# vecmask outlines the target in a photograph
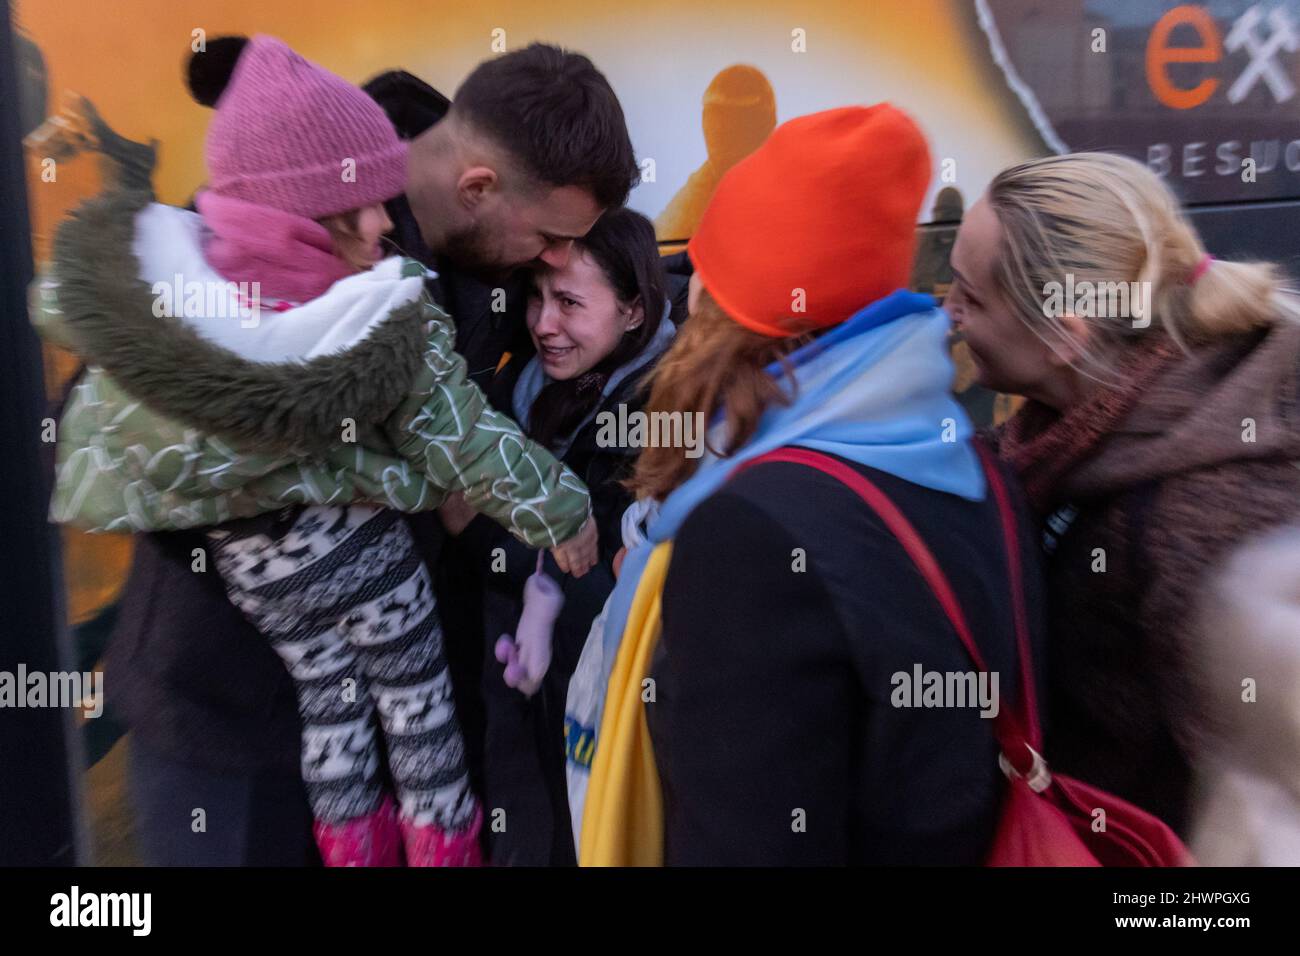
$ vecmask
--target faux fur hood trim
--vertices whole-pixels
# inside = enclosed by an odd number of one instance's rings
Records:
[[[1215,743],[1216,756],[1239,769],[1263,775],[1285,787],[1300,805],[1300,709],[1294,704],[1300,692],[1300,649],[1295,638],[1300,632],[1300,526],[1291,525],[1258,537],[1226,557],[1199,597],[1199,620],[1193,633],[1208,694],[1203,706],[1222,715],[1222,738]],[[1241,707],[1242,677],[1262,674],[1259,684],[1270,688],[1248,707]]]
[[[143,192],[112,192],[85,202],[57,229],[52,260],[65,335],[85,362],[102,367],[124,390],[151,407],[212,434],[265,451],[309,452],[322,450],[338,442],[345,418],[361,427],[382,421],[408,396],[422,361],[425,344],[421,298],[395,309],[361,341],[343,351],[302,361],[271,363],[251,361],[207,340],[180,319],[153,314],[154,293],[139,276],[139,264],[132,251],[136,214],[152,200]]]

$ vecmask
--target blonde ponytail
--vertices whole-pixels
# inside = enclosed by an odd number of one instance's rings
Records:
[[[1295,296],[1286,289],[1283,272],[1273,263],[1213,260],[1191,286],[1186,315],[1188,337],[1209,338],[1243,332],[1271,325],[1282,320],[1300,321],[1300,313]]]

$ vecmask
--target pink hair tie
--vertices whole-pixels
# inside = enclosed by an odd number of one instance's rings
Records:
[[[1209,268],[1215,257],[1207,252],[1200,260],[1192,271],[1188,284],[1194,286]]]

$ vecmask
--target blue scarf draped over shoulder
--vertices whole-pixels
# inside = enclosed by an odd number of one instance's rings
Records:
[[[755,434],[745,446],[724,460],[706,452],[696,472],[665,499],[647,530],[647,541],[628,552],[609,604],[603,639],[604,679],[608,682],[640,577],[656,544],[673,538],[695,507],[720,488],[737,465],[788,444],[813,449],[880,470],[921,486],[980,502],[985,496],[985,478],[972,443],[973,425],[950,391],[954,370],[947,344],[950,321],[931,296],[900,290],[869,305],[838,326],[767,369],[792,399],[789,405],[774,405],[761,417]],[[710,432],[710,446],[719,448],[723,423],[718,415]]]

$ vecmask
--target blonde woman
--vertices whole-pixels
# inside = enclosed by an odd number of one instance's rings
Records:
[[[1027,398],[1027,403],[998,433],[1000,456],[1017,470],[1044,525],[1048,597],[1048,749],[1055,766],[1135,802],[1186,835],[1192,764],[1217,716],[1197,693],[1202,682],[1191,665],[1189,606],[1230,550],[1248,536],[1300,514],[1300,323],[1279,271],[1269,264],[1220,261],[1210,257],[1167,186],[1137,161],[1106,154],[1073,154],[1034,161],[1002,171],[966,217],[953,251],[954,286],[947,305],[970,347],[981,385]]]

